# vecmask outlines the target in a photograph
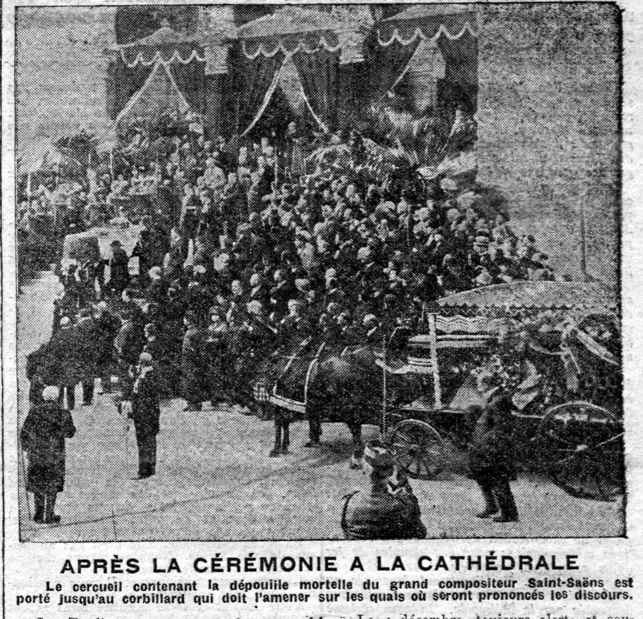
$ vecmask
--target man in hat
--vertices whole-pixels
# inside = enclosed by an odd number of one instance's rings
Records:
[[[396,469],[392,453],[379,441],[370,441],[365,445],[364,460],[370,468],[370,488],[357,491],[345,497],[341,521],[341,526],[347,539],[421,539],[426,537],[426,529],[422,522],[419,505],[406,478],[401,474],[401,483],[391,483]]]
[[[115,240],[110,243],[111,251],[111,256],[108,261],[110,273],[110,279],[107,287],[115,296],[120,296],[122,292],[127,286],[129,282],[129,274],[128,267],[129,259],[126,253],[123,249],[119,240]]]
[[[476,422],[468,454],[470,474],[480,487],[485,503],[484,510],[476,515],[480,518],[486,518],[500,512],[494,519],[497,523],[518,521],[518,513],[510,487],[510,480],[515,477],[512,439],[512,400],[504,391],[498,376],[491,372],[486,372],[477,377],[477,387],[487,402]]]
[[[26,486],[28,491],[33,493],[35,506],[33,517],[35,522],[54,524],[60,522],[60,518],[54,511],[57,494],[64,489],[65,469],[65,439],[73,437],[76,431],[70,412],[57,404],[59,395],[57,386],[46,386],[43,391],[43,403],[30,409],[23,426],[20,435],[22,447],[27,453],[28,461]]]
[[[130,389],[123,393],[124,400],[131,401],[131,411],[128,416],[133,419],[138,449],[138,479],[145,479],[155,474],[157,445],[156,438],[159,431],[160,412],[158,380],[154,366],[152,356],[148,353],[144,352],[139,355],[134,381]]]

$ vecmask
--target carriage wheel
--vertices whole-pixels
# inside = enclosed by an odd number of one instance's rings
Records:
[[[542,457],[545,469],[553,482],[573,497],[609,501],[613,501],[624,490],[623,433],[622,423],[616,416],[602,407],[581,401],[573,401],[556,406],[548,410],[539,427],[538,436],[542,451]]]
[[[438,432],[430,425],[422,421],[414,419],[406,419],[397,424],[391,432],[389,442],[397,460],[408,476],[414,479],[430,480],[435,478],[443,469],[445,465],[445,452],[444,441]]]

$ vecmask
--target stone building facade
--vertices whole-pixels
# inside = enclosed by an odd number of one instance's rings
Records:
[[[478,123],[479,180],[497,186],[508,198],[515,228],[535,233],[541,246],[547,248],[552,263],[561,271],[577,277],[581,274],[581,210],[586,216],[587,272],[609,284],[616,282],[619,203],[619,56],[620,19],[616,5],[602,3],[584,5],[560,3],[556,4],[488,5],[480,10]]]
[[[115,8],[42,7],[38,8],[18,7],[16,23],[16,100],[18,152],[28,149],[29,145],[46,138],[55,139],[68,134],[70,129],[84,127],[93,132],[100,132],[109,126],[105,103],[106,94],[105,81],[107,60],[102,50],[115,43],[114,19]]]

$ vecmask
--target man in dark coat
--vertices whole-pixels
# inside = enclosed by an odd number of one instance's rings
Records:
[[[515,477],[513,457],[511,412],[512,406],[511,398],[499,387],[495,387],[487,395],[487,403],[477,420],[469,450],[469,467],[472,478],[478,483],[485,501],[485,509],[476,516],[485,518],[501,512],[493,520],[497,522],[512,522],[518,520],[518,513],[510,487],[510,480]],[[484,376],[479,379],[480,388],[484,389],[488,384]]]
[[[123,388],[126,389],[126,385],[130,382],[130,369],[137,364],[141,352],[145,343],[145,339],[143,327],[140,323],[136,322],[130,314],[126,313],[123,315],[124,321],[114,341],[114,347],[118,356],[119,377]]]
[[[183,397],[188,402],[185,411],[199,411],[202,407],[202,402],[205,398],[204,381],[205,364],[204,349],[204,335],[198,325],[197,318],[193,311],[188,310],[185,315],[184,320],[186,331],[183,339],[181,355],[181,368]]]
[[[147,323],[144,328],[146,342],[142,351],[151,355],[155,369],[157,384],[157,389],[161,398],[165,398],[171,395],[171,391],[169,387],[171,383],[171,376],[177,370],[172,366],[166,340],[164,335],[160,333],[158,327],[152,323]]]
[[[73,437],[76,431],[70,412],[58,406],[58,387],[48,385],[43,391],[43,403],[30,409],[23,425],[20,436],[23,449],[27,452],[28,461],[26,487],[28,491],[34,494],[35,508],[33,518],[37,523],[60,523],[60,518],[54,511],[57,494],[64,490],[65,468],[65,439]]]
[[[131,411],[129,415],[133,420],[135,429],[138,451],[138,479],[145,479],[155,474],[156,464],[156,451],[157,447],[156,438],[160,428],[160,415],[159,392],[156,372],[154,368],[152,356],[148,353],[142,353],[139,357],[139,362],[130,392],[124,391],[124,399],[131,401]]]
[[[110,312],[105,302],[101,302],[97,304],[94,326],[95,324],[95,339],[93,343],[96,350],[96,373],[101,379],[101,384],[103,392],[107,393],[111,391],[111,376],[116,364],[114,357],[114,341],[116,336],[119,331],[121,323],[119,318]]]
[[[126,253],[121,246],[120,241],[114,240],[111,244],[112,255],[108,262],[110,270],[110,278],[107,287],[114,295],[119,296],[129,283],[129,273],[128,269],[129,259]]]
[[[60,365],[56,358],[51,353],[50,346],[47,342],[28,355],[27,354],[25,371],[27,379],[30,381],[29,394],[29,401],[32,406],[38,405],[43,403],[42,391],[46,385],[54,385],[59,383]]]
[[[84,296],[85,300],[89,302],[95,301],[98,293],[98,299],[102,298],[104,286],[104,277],[105,265],[103,259],[89,259],[82,263],[79,273],[80,279],[85,289]],[[98,286],[98,292],[96,289]]]
[[[75,386],[80,382],[84,375],[83,365],[80,358],[77,333],[68,316],[61,319],[60,328],[52,336],[49,347],[51,355],[60,364],[59,385],[59,406],[63,406],[65,394],[67,398],[67,408],[72,411],[75,407]]]
[[[366,446],[364,454],[365,462],[371,466],[370,485],[369,490],[357,491],[347,496],[342,510],[341,526],[347,539],[422,539],[426,537],[426,528],[422,522],[419,505],[407,481],[403,482],[403,487],[392,489],[389,482],[395,471],[395,464],[391,453],[378,441],[371,441]]]
[[[131,255],[133,257],[138,257],[139,261],[139,280],[143,286],[147,286],[149,279],[148,271],[153,265],[153,251],[150,231],[144,228],[139,232],[139,236]]]
[[[97,373],[98,358],[97,337],[97,330],[89,308],[84,308],[80,311],[79,320],[75,327],[79,359],[83,374],[81,378],[83,401],[83,406],[89,406],[92,404],[94,389],[94,380]]]

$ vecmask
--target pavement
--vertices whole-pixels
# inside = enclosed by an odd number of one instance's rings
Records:
[[[57,511],[62,517],[60,525],[39,525],[30,520],[25,486],[20,489],[21,538],[30,541],[341,539],[340,517],[343,496],[368,484],[365,472],[348,468],[352,439],[343,424],[325,424],[321,448],[307,449],[302,446],[307,439],[307,423],[291,425],[291,454],[277,458],[268,458],[273,436],[272,422],[241,414],[226,406],[195,412],[183,412],[184,401],[177,399],[162,404],[157,474],[146,480],[134,479],[137,469],[134,431],[120,415],[109,395],[97,395],[92,407],[81,407],[79,390],[76,409],[72,413],[77,432],[67,443],[67,474],[64,492],[58,496]],[[474,517],[482,501],[475,483],[452,468],[433,481],[412,481],[430,538],[615,536],[623,533],[622,501],[607,503],[571,498],[547,479],[522,473],[512,485],[520,515],[520,522],[500,524]],[[24,356],[49,336],[56,279],[51,273],[25,284],[19,300],[19,416],[25,418],[27,401]],[[364,439],[377,436],[377,427],[364,426]]]

